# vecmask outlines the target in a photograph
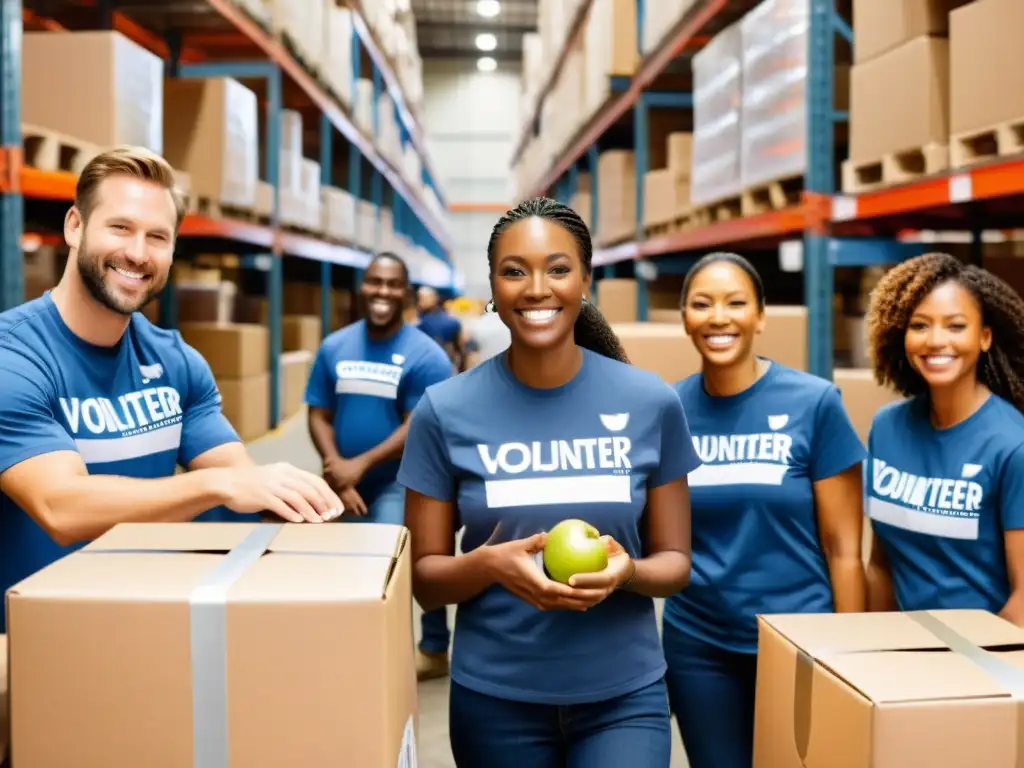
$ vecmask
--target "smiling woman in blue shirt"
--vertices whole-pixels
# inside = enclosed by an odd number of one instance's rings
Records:
[[[760,276],[748,261],[734,254],[716,253],[699,260],[686,277],[681,298],[684,327],[702,359],[702,371],[676,384],[702,465],[691,474],[693,571],[690,586],[666,602],[663,637],[671,701],[692,768],[751,768],[758,614],[862,611],[865,607],[865,577],[861,556],[862,514],[861,471],[865,451],[843,407],[838,390],[829,382],[754,354],[754,341],[765,325],[765,294]]]
[[[1024,302],[1010,286],[980,267],[966,265],[946,254],[932,253],[907,261],[888,272],[873,291],[867,318],[876,379],[908,398],[878,412],[869,435],[868,509],[874,536],[869,572],[870,605],[873,610],[986,609],[1024,627],[1024,336]]]
[[[450,736],[458,768],[623,768],[669,768],[670,720],[653,598],[673,594],[685,585],[690,571],[687,474],[698,465],[680,400],[659,377],[628,365],[618,340],[598,310],[584,298],[591,274],[591,239],[586,227],[575,211],[543,197],[524,203],[497,222],[488,247],[493,310],[510,330],[511,348],[461,375],[428,388],[411,419],[398,480],[407,487],[406,522],[412,533],[415,595],[424,607],[458,603],[451,673]],[[549,529],[566,518],[583,518],[608,537],[609,565],[603,572],[574,576],[569,585],[550,580],[538,562]],[[456,514],[464,525],[463,554],[455,556],[452,537]]]

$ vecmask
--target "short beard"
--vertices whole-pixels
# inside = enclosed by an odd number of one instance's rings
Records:
[[[77,266],[83,282],[91,296],[99,303],[114,312],[124,316],[130,316],[141,309],[162,289],[162,285],[155,285],[137,304],[127,304],[122,301],[107,287],[104,277],[104,266],[100,257],[90,254],[87,243],[84,236],[78,249]]]

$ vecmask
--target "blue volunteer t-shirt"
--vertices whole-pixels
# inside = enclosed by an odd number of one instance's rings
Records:
[[[438,309],[423,314],[420,318],[418,328],[441,345],[455,343],[461,330],[461,323],[445,311]]]
[[[221,413],[220,396],[207,362],[175,332],[159,329],[140,314],[133,315],[126,333],[115,347],[99,347],[84,341],[67,328],[48,291],[43,296],[0,315],[0,473],[29,458],[57,451],[74,451],[80,454],[90,474],[120,475],[146,479],[167,477],[208,450],[240,438]],[[6,495],[0,492],[0,588],[4,593],[9,587],[82,545],[61,547]],[[0,633],[6,619],[0,610]]]
[[[755,653],[757,641],[756,614],[769,613],[833,612],[834,606],[830,575],[820,544],[813,483],[831,477],[865,460],[865,450],[848,418],[837,389],[827,381],[773,362],[763,376],[746,391],[728,397],[712,397],[705,392],[701,373],[689,377],[676,385],[702,465],[688,476],[691,496],[693,569],[690,585],[666,601],[664,620],[672,628],[717,647],[736,652]]]
[[[999,612],[1010,595],[1003,531],[1024,528],[1024,417],[1012,404],[993,394],[972,416],[951,428],[940,430],[931,426],[927,396],[888,405],[875,416],[869,436],[870,465],[867,475],[867,509],[875,536],[881,541],[890,564],[895,595],[900,610],[961,609],[973,608]]]
[[[332,410],[337,449],[343,458],[353,458],[377,446],[391,435],[416,406],[427,387],[452,376],[452,364],[442,349],[429,337],[414,327],[404,325],[390,338],[379,341],[370,338],[363,320],[332,333],[324,340],[315,358],[305,396],[307,405]],[[399,460],[379,463],[366,474],[356,490],[369,505],[385,487],[394,482],[398,472]]]
[[[462,550],[469,552],[492,538],[496,543],[524,538],[549,529],[565,518],[582,518],[618,541],[634,558],[645,556],[640,525],[648,490],[682,478],[698,464],[681,404],[671,389],[654,375],[584,349],[582,368],[567,385],[547,390],[528,388],[508,370],[506,355],[498,355],[463,374],[428,389],[412,419],[398,479],[405,487],[434,499],[455,503],[464,527]],[[562,705],[598,701],[628,693],[660,680],[665,670],[652,598],[620,590],[587,612],[539,611],[497,584],[457,608],[451,676],[458,684],[485,694],[511,700]]]

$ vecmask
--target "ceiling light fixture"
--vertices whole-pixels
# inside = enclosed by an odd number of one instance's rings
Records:
[[[482,51],[492,51],[496,49],[497,45],[497,40],[495,35],[490,33],[481,33],[476,36],[475,43],[477,48]]]
[[[486,18],[493,18],[499,14],[501,9],[498,0],[478,0],[476,7],[476,11],[479,16]]]
[[[478,58],[477,63],[477,69],[482,72],[494,72],[497,67],[497,62],[493,57],[487,56]]]

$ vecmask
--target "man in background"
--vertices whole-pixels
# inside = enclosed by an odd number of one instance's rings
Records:
[[[440,297],[435,288],[421,285],[417,292],[417,307],[419,314],[419,329],[436,342],[444,349],[456,371],[460,372],[466,369],[465,360],[465,341],[460,321],[447,312],[440,301]]]
[[[0,593],[121,522],[187,522],[218,506],[239,513],[269,512],[285,520],[320,522],[341,513],[341,500],[320,477],[285,464],[257,467],[221,410],[220,394],[208,363],[175,332],[155,327],[138,311],[167,284],[184,207],[168,162],[147,150],[127,147],[101,153],[83,169],[63,227],[70,254],[61,281],[52,291],[0,315]],[[0,633],[5,629],[5,614],[0,610]],[[176,475],[178,465],[189,471]]]
[[[323,342],[315,358],[306,392],[311,438],[322,459],[324,479],[340,495],[346,510],[340,521],[404,524],[405,492],[396,479],[411,414],[428,387],[453,375],[452,365],[444,350],[422,331],[405,322],[404,313],[411,286],[407,264],[396,254],[382,251],[365,270],[358,295],[362,319],[330,334]],[[445,608],[423,614],[423,635],[417,662],[422,676],[447,675],[449,636]]]

